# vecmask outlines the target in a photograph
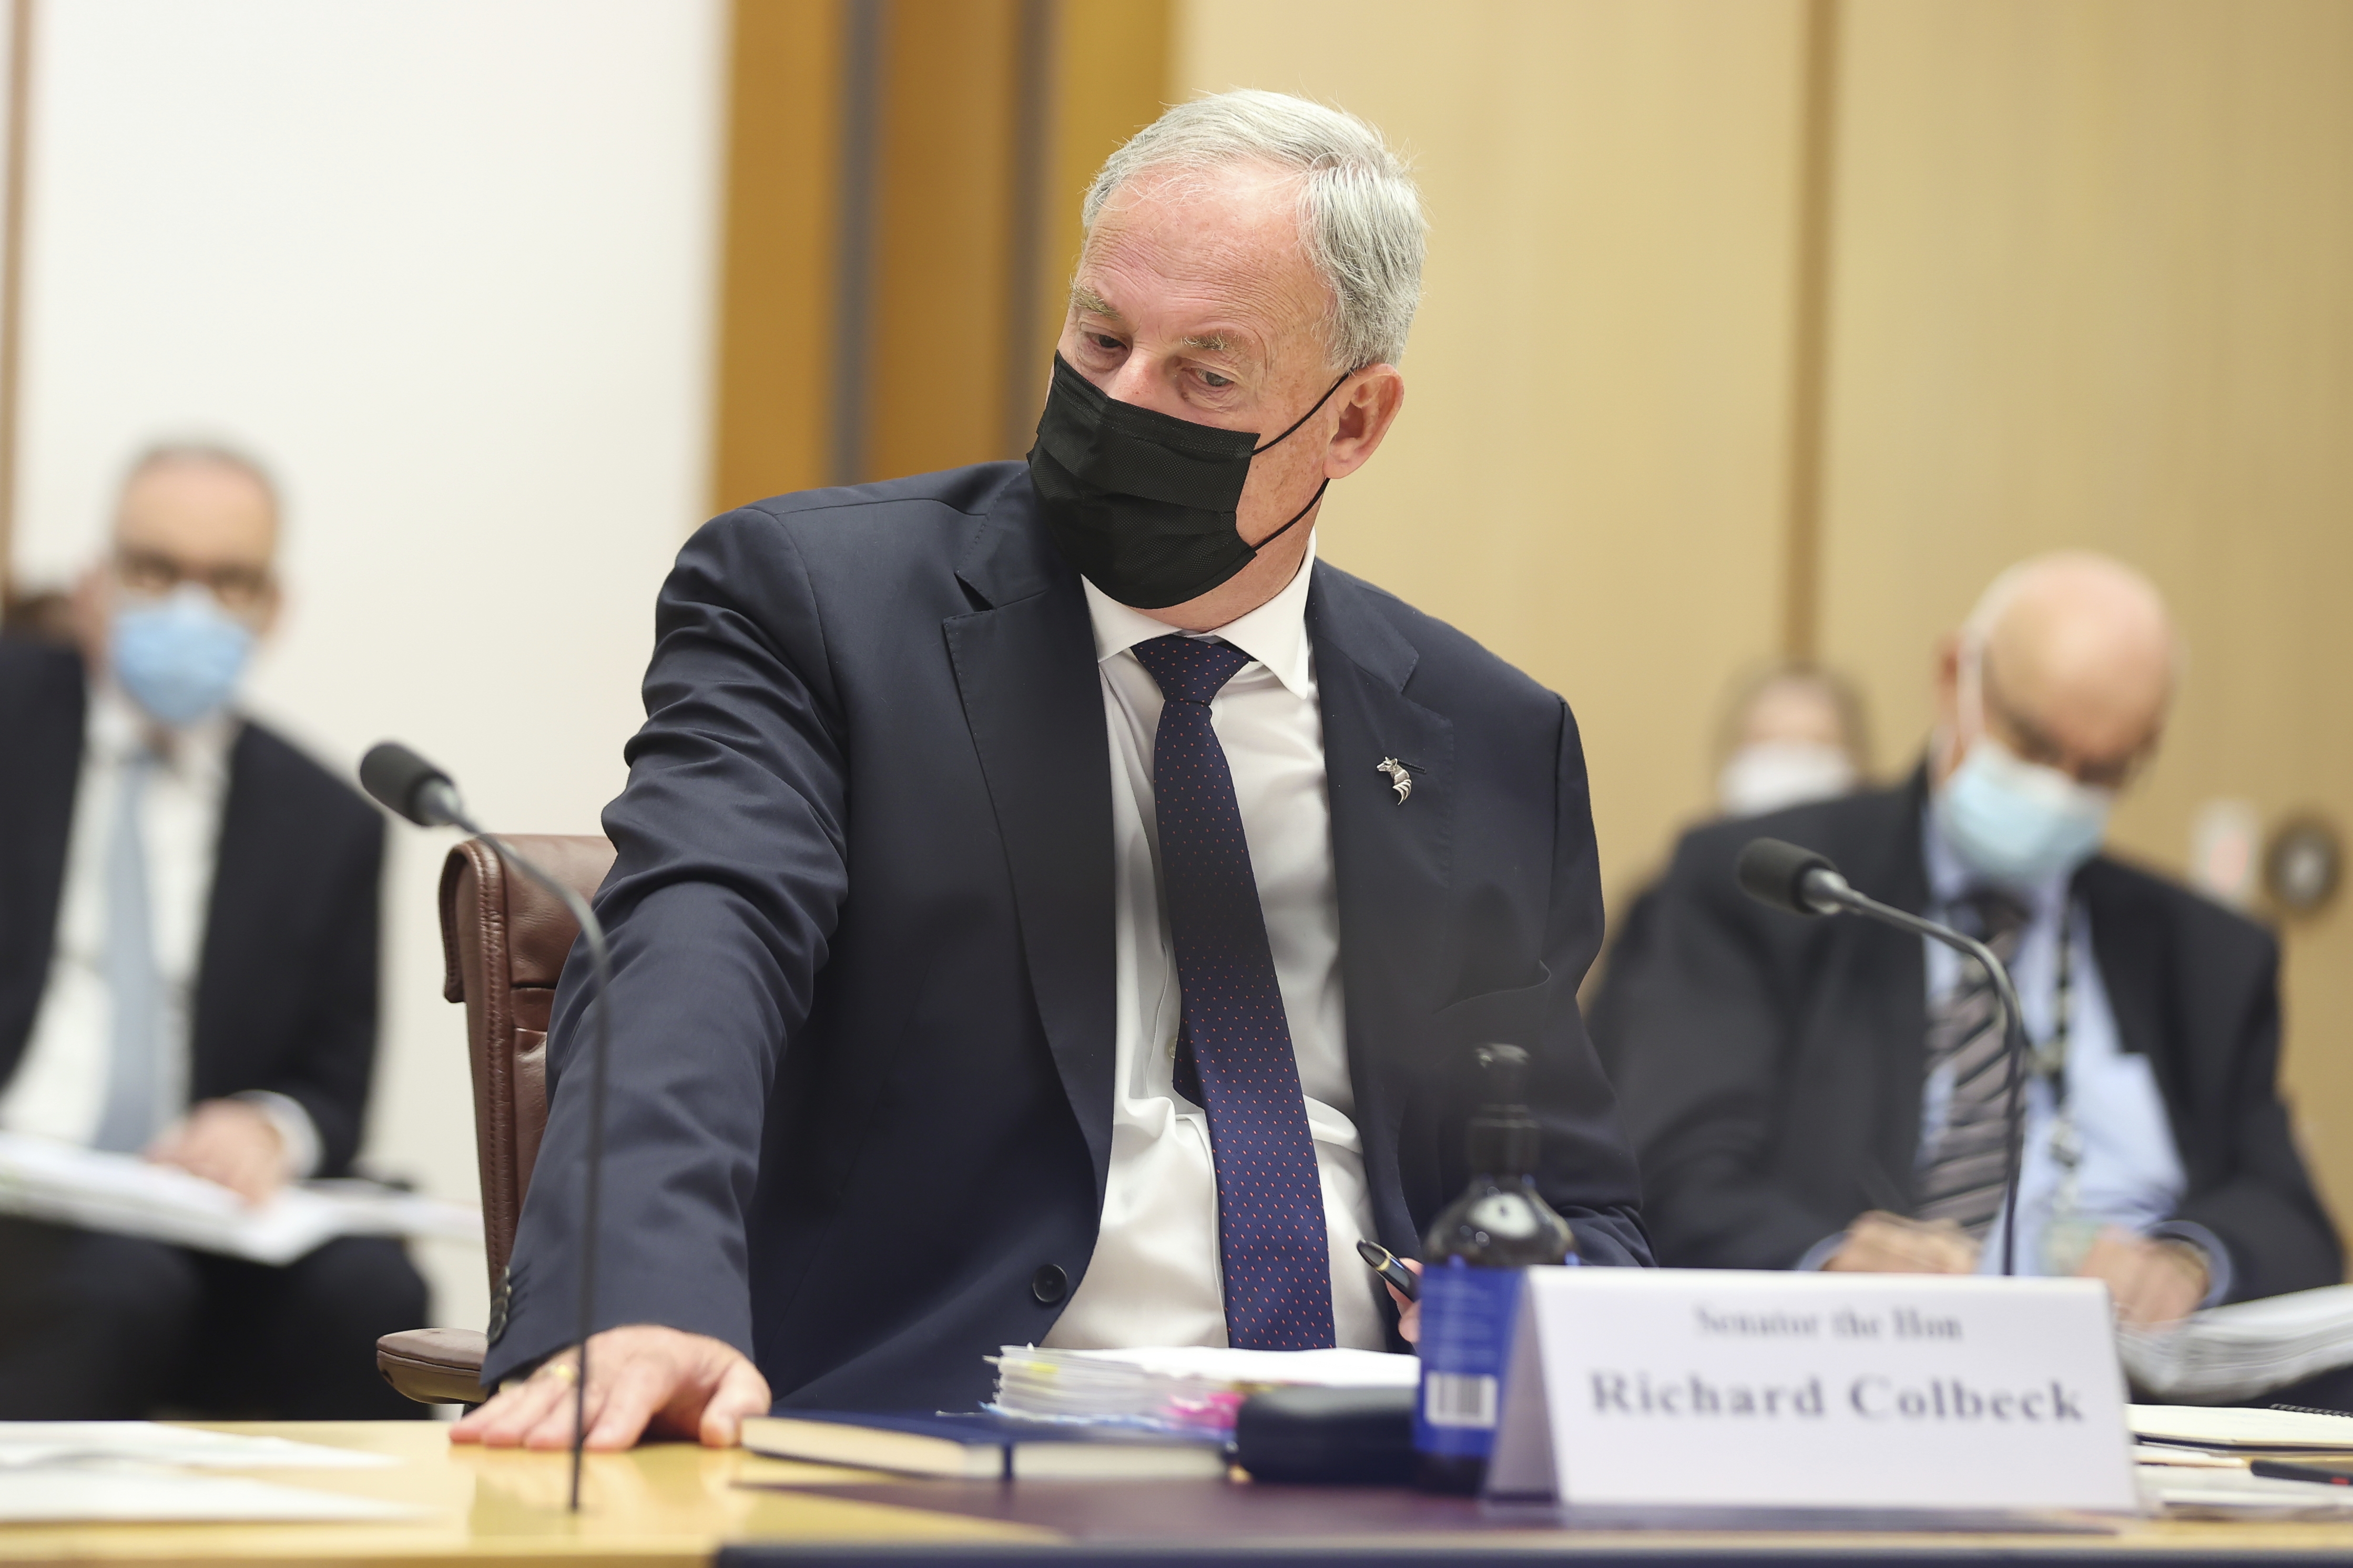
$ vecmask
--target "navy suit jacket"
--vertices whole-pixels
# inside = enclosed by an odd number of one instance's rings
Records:
[[[765,501],[712,521],[686,545],[663,591],[628,787],[604,816],[619,858],[596,902],[612,937],[614,1055],[596,1293],[597,1324],[658,1322],[721,1338],[752,1353],[786,1406],[883,1409],[971,1406],[992,1387],[984,1354],[1044,1336],[1090,1262],[1109,1156],[1114,1060],[1113,889],[1109,747],[1082,581],[1049,541],[1024,468],[1008,462]],[[1603,929],[1583,754],[1566,704],[1454,631],[1337,570],[1317,565],[1306,612],[1322,694],[1355,1109],[1379,1238],[1401,1252],[1462,1184],[1471,1047],[1500,1039],[1533,1047],[1546,1195],[1571,1221],[1588,1262],[1647,1263],[1636,1172],[1575,1004]],[[524,1210],[486,1379],[494,1381],[575,1340],[586,1093],[582,959],[575,951],[554,1007],[551,1121]],[[1415,789],[1401,805],[1377,764],[1393,756],[1411,769]]]

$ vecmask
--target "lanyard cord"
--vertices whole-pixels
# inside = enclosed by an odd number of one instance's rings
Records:
[[[2032,1071],[2052,1085],[2055,1112],[2063,1117],[2067,1113],[2069,1096],[2066,1072],[2073,1008],[2073,926],[2072,907],[2063,904],[2058,941],[2052,1026],[2049,1036],[2035,1047],[2032,1056]]]

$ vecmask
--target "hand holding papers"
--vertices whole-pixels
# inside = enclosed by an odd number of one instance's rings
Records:
[[[301,1257],[336,1236],[388,1235],[472,1239],[480,1235],[478,1212],[356,1180],[315,1182],[283,1189],[260,1207],[249,1206],[231,1190],[166,1165],[21,1135],[0,1133],[0,1213],[90,1229],[141,1237],[279,1266]]]

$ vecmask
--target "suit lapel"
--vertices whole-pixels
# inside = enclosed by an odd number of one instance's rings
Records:
[[[2142,1056],[2149,1062],[2184,1163],[2203,1159],[2205,1145],[2198,1137],[2201,1119],[2182,1115],[2183,1108],[2204,1096],[2201,1087],[2184,1081],[2188,1064],[2174,1052],[2174,1037],[2166,1026],[2168,1011],[2163,993],[2167,934],[2162,922],[2150,919],[2148,910],[2124,897],[2110,873],[2110,863],[2096,858],[2079,871],[2073,891],[2083,899],[2091,926],[2093,955],[2114,1021],[2120,1050]]]
[[[1367,1183],[1375,1205],[1377,1227],[1392,1246],[1413,1239],[1398,1166],[1398,1138],[1407,1100],[1398,1071],[1419,1036],[1413,1026],[1448,1001],[1432,973],[1431,913],[1448,907],[1456,786],[1451,721],[1404,695],[1419,655],[1409,641],[1373,611],[1358,585],[1319,563],[1306,609],[1319,688],[1339,917],[1349,1062]],[[1410,771],[1412,792],[1402,804],[1381,763],[1393,758]]]
[[[84,745],[86,683],[80,661],[70,653],[28,646],[0,650],[0,723],[7,732],[0,748],[0,1087],[12,1076],[27,1041],[49,971]]]
[[[1108,1166],[1115,1029],[1113,883],[1108,742],[1092,632],[1077,575],[1047,552],[1027,510],[1027,486],[1009,486],[996,512],[983,519],[959,565],[959,575],[987,606],[942,623],[947,649],[1006,851],[1027,966],[1046,1037],[1092,1157],[1101,1198]]]
[[[206,910],[190,1034],[190,1100],[211,1098],[246,1076],[235,1056],[244,1040],[234,1014],[242,987],[267,972],[272,926],[289,902],[279,882],[287,825],[280,804],[267,798],[273,793],[258,774],[255,731],[241,722],[229,749],[213,876]]]

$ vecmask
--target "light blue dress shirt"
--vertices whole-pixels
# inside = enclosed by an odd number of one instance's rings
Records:
[[[2045,1042],[2054,1030],[2061,931],[2069,931],[2071,993],[2065,1076],[2081,1152],[2072,1207],[2076,1218],[2191,1243],[2206,1252],[2211,1268],[2207,1305],[2227,1298],[2232,1272],[2227,1250],[2207,1228],[2172,1218],[2187,1185],[2166,1105],[2148,1058],[2124,1048],[2094,950],[2089,910],[2068,896],[2070,877],[2057,874],[2034,887],[2013,890],[2026,901],[2031,914],[2011,967],[2031,1041]],[[2052,1272],[2045,1248],[2062,1198],[2064,1171],[2052,1148],[2058,1110],[2052,1083],[2036,1077],[2027,1084],[2023,1149],[2018,1195],[2017,1270],[2023,1276]],[[1931,917],[1944,917],[1977,880],[1924,813],[1924,852],[1932,897]],[[1925,939],[1927,1002],[1931,1010],[1960,980],[1961,959],[1950,948]],[[1928,1150],[1944,1124],[1952,1088],[1949,1068],[1930,1075],[1924,1088],[1920,1147]],[[1979,1273],[2000,1273],[2003,1224],[1998,1216],[1980,1251]],[[1843,1231],[1810,1248],[1799,1268],[1821,1268],[1844,1241]]]

